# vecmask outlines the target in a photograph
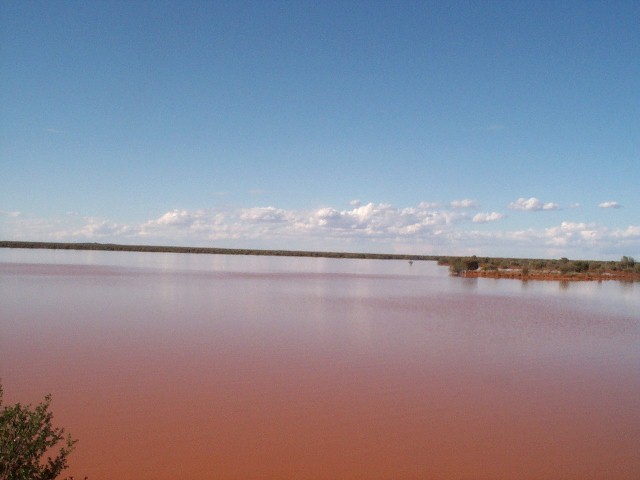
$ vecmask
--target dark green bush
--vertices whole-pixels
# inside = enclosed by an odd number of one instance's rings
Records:
[[[471,271],[478,270],[479,266],[479,261],[475,258],[471,258],[469,259],[465,259],[464,262],[464,266],[466,270]]]
[[[77,440],[72,439],[70,434],[64,435],[64,429],[53,427],[52,422],[53,415],[49,410],[51,396],[47,395],[42,403],[33,408],[29,405],[22,405],[18,403],[14,405],[3,406],[3,391],[0,383],[0,480],[54,480],[68,467],[68,457],[74,449]],[[57,451],[56,446],[62,441],[62,447]]]
[[[573,264],[573,270],[577,272],[585,272],[589,270],[589,263],[585,261],[574,261]]]

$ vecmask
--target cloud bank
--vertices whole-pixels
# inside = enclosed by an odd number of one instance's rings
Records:
[[[39,219],[24,215],[3,215],[0,224],[0,238],[5,239],[45,241],[93,241],[100,242],[231,247],[244,248],[333,250],[452,255],[522,256],[527,257],[618,258],[622,255],[640,256],[640,226],[634,225],[623,228],[612,228],[594,223],[569,221],[540,228],[519,229],[509,226],[509,218],[502,212],[468,212],[479,204],[472,200],[460,200],[443,204],[422,202],[415,206],[397,207],[392,204],[354,201],[343,210],[328,205],[306,210],[284,209],[269,205],[246,208],[173,209],[149,220],[137,223],[123,223],[106,219],[68,215],[58,219]],[[534,211],[555,208],[534,198],[516,201],[517,209]]]

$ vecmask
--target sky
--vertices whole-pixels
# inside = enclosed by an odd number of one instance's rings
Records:
[[[640,2],[548,1],[340,1],[205,1],[4,1],[0,5],[0,240],[98,242],[133,244],[544,258],[611,259],[640,254]]]

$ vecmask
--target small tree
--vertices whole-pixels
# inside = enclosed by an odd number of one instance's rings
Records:
[[[622,256],[621,260],[620,261],[621,266],[625,269],[632,269],[636,263],[634,258],[629,256]]]
[[[478,270],[479,268],[479,262],[475,256],[471,257],[473,258],[466,259],[464,260],[464,264],[465,270],[471,271]]]
[[[465,270],[465,266],[463,260],[460,258],[454,258],[450,261],[449,268],[450,274],[457,276],[463,274]]]
[[[18,403],[14,405],[3,406],[3,391],[0,383],[0,480],[54,480],[68,467],[67,459],[78,440],[73,440],[70,434],[64,435],[64,429],[53,427],[52,422],[53,415],[49,410],[51,395],[45,396],[44,401],[33,408],[29,405],[22,405]],[[62,440],[63,444],[59,451],[54,447]],[[52,456],[43,457],[49,454],[55,454]]]

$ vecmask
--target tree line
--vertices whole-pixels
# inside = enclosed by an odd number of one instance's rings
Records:
[[[438,257],[438,264],[448,266],[451,275],[463,275],[467,272],[472,272],[477,270],[488,271],[498,271],[515,270],[519,271],[524,275],[534,272],[556,273],[566,275],[581,273],[591,273],[595,275],[616,274],[625,274],[640,275],[640,263],[630,256],[622,256],[619,261],[571,260],[565,257],[558,259],[537,259],[478,257],[474,255],[470,257]]]

